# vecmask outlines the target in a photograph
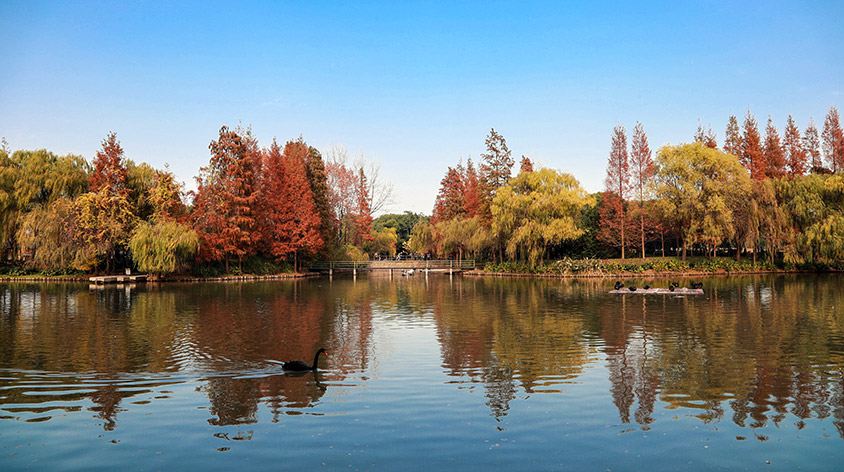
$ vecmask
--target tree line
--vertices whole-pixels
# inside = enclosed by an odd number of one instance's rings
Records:
[[[75,271],[115,271],[131,266],[141,271],[162,274],[192,270],[206,274],[219,272],[301,270],[303,260],[315,258],[365,258],[368,252],[394,251],[398,238],[394,228],[373,229],[373,212],[390,200],[390,188],[379,179],[377,166],[347,163],[344,150],[334,150],[328,162],[301,138],[262,148],[249,129],[230,129],[224,125],[209,146],[211,158],[196,177],[197,189],[188,193],[167,168],[157,169],[145,163],[138,164],[127,158],[115,133],[107,134],[92,163],[77,155],[58,156],[46,150],[10,152],[5,143],[0,152],[0,255],[7,268],[63,273]]]
[[[685,260],[689,253],[712,256],[729,254],[737,259],[765,257],[768,263],[795,265],[840,265],[844,255],[844,136],[836,107],[828,111],[821,133],[811,120],[802,134],[790,115],[782,137],[769,117],[763,139],[753,114],[748,112],[741,127],[735,115],[728,119],[723,146],[719,148],[714,131],[699,126],[692,143],[664,146],[653,156],[643,124],[636,123],[629,141],[625,128],[617,125],[612,132],[604,191],[589,196],[571,175],[547,168],[536,169],[528,157],[522,156],[518,174],[510,176],[515,163],[505,139],[493,128],[486,139],[486,149],[477,165],[470,159],[448,168],[442,180],[430,220],[417,223],[407,244],[410,250],[460,258],[467,255],[492,261],[519,261],[534,267],[549,258],[561,256],[615,258],[676,255]]]
[[[327,159],[301,138],[261,147],[249,129],[223,127],[209,145],[210,159],[196,178],[196,190],[188,193],[171,172],[128,159],[114,132],[107,135],[91,164],[79,155],[58,156],[46,150],[10,152],[5,143],[0,150],[0,256],[7,267],[61,274],[71,271],[113,271],[128,267],[157,274],[190,271],[208,274],[240,272],[263,273],[302,269],[305,261],[316,259],[353,260],[395,256],[399,250],[432,257],[475,258],[495,262],[516,261],[534,267],[559,257],[593,258],[706,255],[727,255],[782,264],[840,265],[844,255],[844,138],[837,109],[829,109],[821,133],[810,120],[802,134],[790,115],[782,136],[769,118],[763,138],[750,111],[742,124],[731,115],[720,148],[714,131],[699,126],[692,143],[663,147],[653,156],[643,124],[637,123],[629,139],[622,125],[613,129],[604,191],[589,195],[571,174],[537,166],[522,154],[517,173],[512,175],[516,162],[504,136],[491,128],[477,163],[471,159],[446,169],[430,217],[409,212],[373,217],[390,202],[390,187],[379,177],[377,166],[349,162],[343,149],[333,149]]]

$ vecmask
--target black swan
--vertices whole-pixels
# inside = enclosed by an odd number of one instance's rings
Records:
[[[309,365],[304,362],[300,360],[296,360],[283,362],[282,367],[283,370],[288,371],[304,372],[307,371],[316,371],[318,367],[319,356],[327,352],[324,348],[321,348],[315,353],[314,357],[313,364]]]
[[[645,284],[643,288],[646,290],[649,290],[650,289],[650,285]]]
[[[691,284],[691,288],[694,289],[702,289],[703,287],[703,283],[701,282],[692,282]]]
[[[614,289],[617,290],[619,290],[624,287],[624,284],[622,282],[618,281],[616,281],[614,285]]]
[[[632,292],[634,292],[638,289],[634,286],[630,286],[632,287],[628,287],[628,290]]]

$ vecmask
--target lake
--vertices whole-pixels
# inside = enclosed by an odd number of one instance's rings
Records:
[[[844,277],[833,275],[741,276],[704,279],[704,296],[609,295],[613,280],[545,280],[463,277],[433,274],[391,278],[385,275],[265,282],[177,284],[92,288],[85,284],[0,284],[0,470],[152,470],[177,468],[213,470],[498,470],[839,470],[844,460]],[[317,373],[284,373],[276,360],[301,359],[310,362],[318,347],[328,349]]]

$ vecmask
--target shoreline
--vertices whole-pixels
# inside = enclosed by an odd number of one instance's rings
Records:
[[[191,276],[182,275],[176,276],[149,276],[145,282],[122,282],[125,283],[160,283],[183,282],[223,282],[246,281],[277,280],[310,278],[322,275],[318,273],[282,273],[280,274],[258,275],[234,275],[207,277]],[[56,282],[79,283],[91,283],[89,278],[99,276],[94,274],[89,274],[85,275],[59,275],[55,276],[37,275],[9,276],[0,276],[0,283],[15,282]],[[117,284],[108,283],[110,284],[97,284],[105,286]]]
[[[796,274],[834,274],[843,272],[836,270],[826,270],[822,271],[793,269],[761,269],[757,270],[750,270],[730,271],[724,270],[710,271],[647,272],[589,273],[530,273],[508,272],[488,272],[480,270],[464,271],[464,275],[477,277],[544,278],[575,279],[581,278],[586,279],[614,278],[618,279],[653,278],[665,278],[678,277],[682,278],[693,277],[750,275],[762,275],[771,274],[775,275]]]

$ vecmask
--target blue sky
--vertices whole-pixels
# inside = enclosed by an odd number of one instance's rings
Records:
[[[323,151],[339,145],[381,164],[382,174],[396,186],[393,209],[429,212],[446,166],[483,152],[483,138],[492,126],[505,135],[515,156],[526,154],[540,164],[573,173],[589,191],[601,190],[612,127],[621,123],[630,131],[637,120],[645,125],[652,147],[689,140],[699,121],[714,128],[721,138],[728,116],[752,110],[762,124],[770,114],[781,129],[789,112],[802,128],[811,116],[820,124],[829,106],[844,106],[844,2],[603,2],[36,2],[0,1],[0,132],[14,149],[47,148],[58,153],[78,153],[91,159],[107,131],[116,131],[129,158],[161,166],[165,163],[190,187],[199,167],[209,162],[207,146],[222,124],[251,126],[262,144],[301,136]]]

